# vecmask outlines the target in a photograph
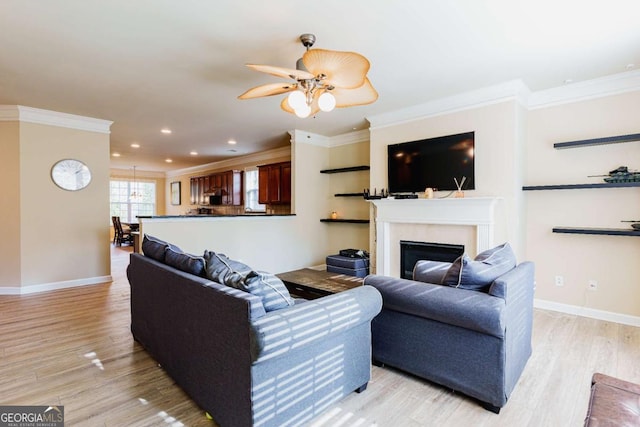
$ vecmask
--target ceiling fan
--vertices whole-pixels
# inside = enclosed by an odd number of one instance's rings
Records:
[[[284,111],[295,114],[299,117],[304,118],[315,114],[319,111],[331,111],[336,107],[340,108],[373,103],[379,97],[366,75],[370,67],[369,61],[363,56],[357,53],[326,50],[322,49],[311,49],[316,39],[314,34],[302,34],[299,39],[307,50],[297,62],[295,69],[264,65],[246,64],[249,68],[279,77],[290,78],[294,82],[272,83],[251,88],[237,98],[242,99],[249,99],[277,95],[289,92],[289,95],[282,100],[281,107]]]

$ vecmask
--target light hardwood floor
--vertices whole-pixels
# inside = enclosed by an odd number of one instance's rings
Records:
[[[112,251],[112,283],[81,287],[27,296],[0,296],[0,405],[65,405],[66,426],[215,426],[204,414],[132,339],[129,329],[129,287],[125,274],[131,249],[114,247]],[[545,311],[536,310],[534,319],[533,354],[520,381],[505,408],[497,415],[484,410],[475,401],[438,386],[389,368],[372,367],[372,379],[367,390],[361,394],[353,393],[316,418],[311,425],[315,427],[360,426],[396,427],[441,426],[581,426],[586,412],[591,375],[596,371],[640,383],[640,328]]]

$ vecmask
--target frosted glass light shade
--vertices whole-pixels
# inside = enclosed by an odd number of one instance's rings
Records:
[[[311,112],[311,107],[307,105],[304,103],[301,107],[295,108],[294,109],[296,116],[300,118],[304,118],[308,117]]]
[[[323,92],[318,99],[318,105],[320,109],[324,112],[329,112],[333,110],[335,108],[336,104],[336,100],[334,96],[330,93],[328,92]]]
[[[296,90],[291,92],[288,96],[288,100],[289,106],[295,110],[302,107],[306,105],[306,98],[305,94],[301,91],[300,90]]]

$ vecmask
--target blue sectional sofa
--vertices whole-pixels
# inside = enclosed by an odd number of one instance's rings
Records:
[[[157,250],[157,259],[133,253],[127,271],[131,289],[131,329],[134,337],[190,397],[222,427],[275,426],[302,426],[333,403],[352,392],[364,390],[370,378],[371,360],[371,319],[381,311],[381,294],[372,287],[361,287],[311,301],[295,301],[294,305],[266,311],[261,296],[212,281],[200,274],[202,258],[189,255],[178,257],[180,251],[165,248],[166,258]]]
[[[414,271],[414,280],[371,275],[365,279],[365,285],[376,288],[383,296],[383,311],[372,321],[372,342],[374,363],[398,368],[477,399],[489,410],[497,413],[507,402],[532,352],[531,340],[534,282],[534,264],[526,261],[514,267],[506,266],[506,272],[482,286],[473,283],[475,290],[443,285],[447,278],[464,276],[460,270],[451,275],[452,264],[430,261],[419,261]],[[484,268],[481,275],[500,266],[467,260],[466,266],[479,265]]]

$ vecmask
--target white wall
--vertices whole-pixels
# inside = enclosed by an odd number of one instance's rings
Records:
[[[362,197],[335,197],[335,193],[355,193],[360,192],[369,187],[369,170],[329,174],[329,189],[325,196],[329,208],[323,213],[325,218],[329,217],[330,213],[336,211],[338,218],[361,219],[369,219],[369,203]],[[327,255],[336,254],[342,249],[350,248],[361,249],[369,251],[369,227],[365,224],[341,223],[325,223],[324,226],[328,235],[329,243],[327,249]],[[370,165],[368,131],[363,140],[356,142],[333,146],[329,149],[330,163],[331,169],[365,165]]]
[[[256,269],[277,273],[324,263],[328,241],[326,225],[320,222],[320,218],[325,217],[328,207],[325,195],[328,190],[328,176],[318,172],[329,167],[329,151],[320,136],[295,131],[292,135],[292,148],[291,152],[292,172],[293,215],[268,217],[253,216],[245,217],[187,218],[142,219],[142,233],[146,233],[168,241],[177,245],[187,252],[201,255],[206,249],[224,253],[231,258],[241,260]]]
[[[636,237],[555,234],[550,231],[555,226],[613,228],[629,227],[619,221],[640,219],[640,188],[626,188],[622,189],[604,189],[533,191],[526,192],[526,256],[536,261],[537,290],[536,297],[554,304],[563,304],[579,309],[611,312],[640,317],[640,239]],[[558,150],[553,148],[553,143],[636,133],[640,132],[638,113],[640,105],[640,91],[536,109],[529,112],[526,154],[526,181],[528,185],[588,183],[603,182],[601,178],[588,178],[589,175],[605,174],[624,164],[631,169],[640,169],[640,142]],[[556,287],[554,279],[557,274],[564,277],[564,287]],[[595,280],[599,283],[596,291],[588,290],[588,280]]]
[[[6,270],[15,272],[15,265],[19,266],[20,272],[19,277],[12,273],[14,282],[5,282],[0,289],[2,293],[25,293],[71,286],[110,281],[109,214],[109,129],[111,122],[19,106],[1,106],[1,120],[19,125],[19,152],[13,152],[13,159],[3,159],[5,163],[18,164],[19,177],[11,193],[14,200],[7,201],[19,212],[19,219],[9,222],[3,221],[2,226],[8,229],[5,234],[16,236],[16,229],[19,234],[17,241],[12,241],[19,259],[0,259],[0,263],[11,263]],[[58,160],[72,158],[83,161],[91,169],[92,179],[87,187],[79,191],[66,191],[56,186],[51,179],[51,168]]]
[[[21,250],[20,227],[21,217],[20,202],[21,198],[20,187],[20,144],[19,121],[0,121],[0,157],[3,161],[0,170],[0,179],[2,183],[3,194],[0,198],[0,219],[1,217],[0,229],[2,236],[0,240],[0,287],[15,287],[21,283]]]
[[[640,73],[624,74],[531,94],[521,83],[490,88],[389,114],[371,117],[371,187],[386,187],[386,148],[387,144],[469,131],[476,131],[476,191],[466,191],[466,196],[496,196],[504,198],[504,205],[499,213],[498,226],[514,247],[519,260],[530,260],[536,263],[536,306],[626,323],[640,325],[640,242],[637,237],[597,236],[555,234],[550,231],[555,226],[576,226],[606,228],[626,227],[619,221],[640,219],[640,192],[637,188],[522,192],[522,185],[562,184],[600,182],[602,178],[588,178],[588,175],[603,174],[622,165],[640,170],[640,142],[563,150],[555,150],[552,143],[583,139],[639,133],[638,110],[640,103]],[[553,280],[556,275],[563,276],[565,285],[557,288]],[[589,280],[598,281],[598,291],[587,291]],[[371,240],[376,239],[372,228]]]
[[[486,105],[445,114],[441,114],[378,126],[373,118],[371,132],[371,188],[387,188],[387,146],[390,144],[474,131],[475,135],[475,190],[465,190],[465,197],[497,196],[503,198],[496,208],[497,219],[494,240],[499,243],[509,240],[520,260],[524,259],[524,244],[518,228],[522,214],[521,203],[521,187],[523,171],[521,147],[524,143],[518,129],[521,112],[521,107],[514,99],[489,105]],[[434,197],[445,197],[450,192],[436,192]],[[472,256],[473,246],[466,245]]]

